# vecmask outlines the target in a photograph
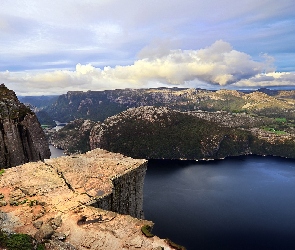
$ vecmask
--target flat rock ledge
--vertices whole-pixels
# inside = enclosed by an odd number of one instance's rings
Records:
[[[142,210],[143,182],[147,161],[140,159],[134,159],[100,149],[95,149],[84,154],[61,157],[40,162],[29,163],[8,169],[0,176],[0,229],[9,233],[15,232],[28,234],[45,243],[46,249],[151,249],[172,249],[164,240],[155,236],[148,239],[141,231],[141,226],[146,225],[153,226],[153,222],[141,219],[143,215]],[[133,213],[134,218],[126,213]]]

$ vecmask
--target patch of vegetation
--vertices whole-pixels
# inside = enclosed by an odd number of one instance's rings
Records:
[[[288,139],[283,142],[281,141],[276,142],[276,140],[272,143],[256,138],[255,139],[251,145],[251,150],[253,154],[262,155],[269,155],[285,157],[290,158],[295,158],[295,143],[292,139]]]
[[[29,235],[23,234],[11,234],[7,239],[6,243],[6,247],[9,249],[29,250],[30,250],[33,248],[33,244],[32,239]]]
[[[2,247],[8,250],[31,250],[35,249],[39,250],[43,250],[45,249],[44,245],[37,243],[35,239],[33,239],[30,235],[24,234],[9,234],[2,231],[0,231],[0,247]]]
[[[263,127],[263,130],[270,132],[272,132],[278,135],[282,135],[287,134],[285,131],[281,130],[277,130],[276,128],[272,127]]]
[[[151,227],[149,225],[145,225],[141,227],[141,230],[143,234],[147,237],[152,237],[155,235],[151,233]]]
[[[169,239],[167,239],[169,238],[165,239],[165,241],[168,245],[177,250],[186,250],[186,248],[185,247],[180,245],[173,242]]]
[[[30,200],[29,199],[28,204],[30,207],[34,206],[38,204],[38,201],[36,200]]]
[[[275,121],[279,123],[286,123],[287,122],[286,118],[275,118]]]
[[[38,243],[37,248],[36,250],[45,250],[45,246],[43,244],[39,244]]]
[[[4,169],[0,169],[0,176],[6,171]]]
[[[275,131],[275,134],[279,135],[283,135],[288,134],[284,131],[282,131],[278,130],[280,131]]]
[[[258,110],[253,110],[251,111],[259,115],[272,118],[278,118],[278,121],[284,121],[286,118],[286,122],[288,120],[294,120],[295,116],[295,112],[293,110],[284,108],[279,106],[280,105],[275,105],[271,107],[266,107],[262,109]],[[281,117],[283,116],[284,118]]]
[[[271,127],[263,127],[263,130],[270,132],[275,132],[275,129]]]

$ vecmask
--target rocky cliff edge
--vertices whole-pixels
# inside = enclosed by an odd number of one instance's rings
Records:
[[[163,249],[172,249],[165,241],[156,237],[148,238],[140,231],[143,225],[153,226],[152,222],[141,219],[142,215],[143,182],[146,169],[146,160],[129,158],[119,154],[111,153],[101,149],[96,149],[82,155],[76,155],[47,160],[43,162],[29,163],[8,169],[0,176],[0,228],[6,232],[12,232],[25,233],[33,236],[38,240],[45,243],[46,249]],[[130,214],[139,218],[135,218],[126,214]]]
[[[13,91],[6,88],[4,84],[0,84],[0,89],[0,169],[16,166],[31,161],[43,160],[50,157],[50,152],[47,139],[35,114],[28,108],[24,104],[20,103]]]

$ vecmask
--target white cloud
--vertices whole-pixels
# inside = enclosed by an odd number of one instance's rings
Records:
[[[149,58],[149,60],[170,55],[171,49],[182,48],[183,52],[206,46],[219,39],[227,40],[236,48],[254,56],[265,52],[276,56],[278,66],[283,64],[282,70],[294,70],[294,63],[286,63],[293,54],[294,26],[293,0],[280,0],[279,5],[276,1],[264,0],[248,0],[242,1],[226,0],[222,1],[184,0],[139,1],[135,0],[62,0],[16,0],[14,1],[2,1],[0,11],[0,69],[13,71],[24,69],[42,69],[47,64],[50,71],[54,67],[64,69],[73,67],[79,62],[86,65],[91,62],[95,65],[106,65],[111,62],[111,66],[131,63],[135,60],[137,52],[142,49],[138,55],[140,59]],[[230,72],[223,75],[219,74],[212,81],[224,83],[235,80]],[[51,62],[68,61],[68,65],[56,64],[51,67]],[[226,50],[226,45],[220,45],[220,49]],[[159,47],[147,45],[155,42]],[[173,81],[177,82],[182,80],[174,77]],[[216,57],[223,54],[213,52]],[[273,71],[265,68],[266,72]],[[199,50],[199,57],[203,56]]]
[[[75,71],[67,70],[59,70],[44,72],[29,71],[25,72],[0,72],[0,81],[5,83],[19,94],[24,94],[30,92],[35,92],[47,94],[52,93],[64,93],[70,90],[97,90],[121,88],[133,88],[157,86],[192,86],[195,82],[195,87],[199,87],[200,82],[202,86],[206,83],[218,87],[226,85],[231,85],[236,87],[273,86],[294,86],[295,82],[295,73],[281,73],[269,72],[271,58],[265,55],[267,61],[263,62],[256,62],[248,55],[233,49],[229,43],[219,40],[210,46],[199,50],[172,50],[163,52],[151,49],[152,53],[145,51],[146,55],[152,56],[136,60],[132,65],[111,67],[97,68],[89,64],[83,65],[77,63]]]
[[[233,86],[241,88],[254,87],[294,87],[295,85],[295,72],[268,72],[270,73],[262,74],[258,74],[255,76],[248,79],[243,79],[234,84],[233,85]]]

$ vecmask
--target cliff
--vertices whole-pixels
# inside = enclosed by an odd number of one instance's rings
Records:
[[[143,191],[143,184],[146,168],[146,160],[137,160],[118,154],[108,152],[100,149],[96,149],[83,155],[77,155],[47,160],[44,162],[30,163],[5,170],[0,179],[0,207],[0,226],[4,232],[12,232],[25,233],[35,237],[40,242],[45,242],[46,249],[161,249],[160,246],[171,249],[167,243],[157,237],[148,238],[140,231],[143,225],[153,226],[152,222],[141,219],[143,215],[142,207]]]
[[[46,137],[35,114],[23,104],[19,102],[14,92],[8,89],[2,83],[0,86],[0,168],[6,168],[19,165],[31,161],[43,160],[50,157],[50,151]]]

